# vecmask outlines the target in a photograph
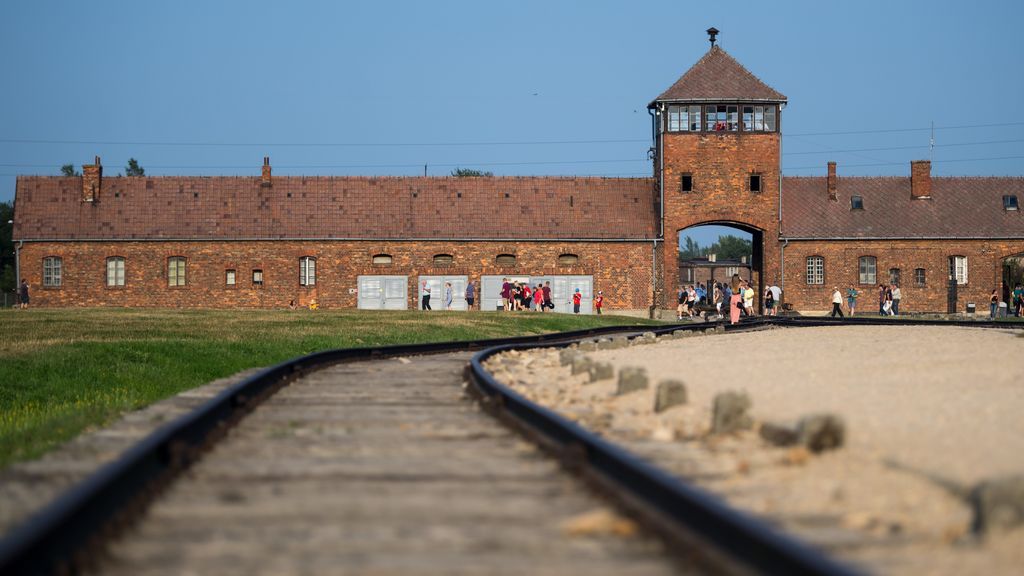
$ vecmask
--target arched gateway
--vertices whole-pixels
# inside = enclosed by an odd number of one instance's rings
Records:
[[[668,89],[649,104],[655,138],[655,171],[661,205],[662,231],[671,234],[697,225],[722,224],[750,232],[754,238],[754,250],[751,268],[758,291],[758,303],[765,285],[778,283],[779,253],[778,249],[781,165],[780,142],[781,111],[787,102],[787,98],[758,79],[718,46],[713,45],[709,52]],[[666,265],[663,270],[660,306],[667,307],[679,279],[676,266]],[[675,263],[678,257],[678,243],[666,241],[663,245],[663,263]]]

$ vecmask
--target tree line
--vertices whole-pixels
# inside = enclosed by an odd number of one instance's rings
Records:
[[[687,260],[704,257],[709,254],[715,254],[719,260],[739,260],[746,256],[749,262],[752,252],[752,241],[732,235],[722,235],[714,242],[708,246],[702,246],[687,235],[679,249],[679,260]]]

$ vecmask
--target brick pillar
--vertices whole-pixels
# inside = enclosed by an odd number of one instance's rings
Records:
[[[271,172],[271,167],[270,163],[269,156],[265,156],[263,162],[261,180],[261,187],[272,187]]]
[[[828,168],[827,187],[828,195],[831,202],[838,202],[837,191],[836,161],[831,161],[827,163]]]
[[[96,155],[94,165],[82,165],[82,189],[81,200],[84,202],[93,202],[98,200],[101,188],[102,176],[102,167],[100,157]]]
[[[927,160],[911,161],[911,190],[912,198],[916,199],[927,198],[931,198],[931,185],[930,168],[931,162]]]

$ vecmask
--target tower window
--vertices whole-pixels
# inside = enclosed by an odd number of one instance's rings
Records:
[[[860,196],[851,196],[851,210],[864,210],[863,202],[863,198]]]
[[[1018,199],[1016,195],[1003,195],[1003,204],[1004,210],[1019,210]]]
[[[775,129],[775,106],[743,106],[743,131],[748,132],[773,132]]]
[[[738,106],[732,105],[710,105],[706,107],[706,131],[737,131],[739,126],[738,117]]]
[[[681,175],[681,189],[683,193],[688,193],[693,191],[693,181],[692,174],[685,173]]]
[[[668,111],[668,132],[699,131],[701,126],[700,115],[700,106],[669,106]]]
[[[757,193],[761,192],[761,174],[751,174],[749,177],[749,191],[752,192]]]

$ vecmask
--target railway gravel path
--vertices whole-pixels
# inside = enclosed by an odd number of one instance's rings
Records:
[[[460,353],[338,365],[310,374],[277,393],[248,416],[151,506],[139,523],[111,545],[97,573],[135,575],[198,574],[664,574],[694,571],[667,556],[661,544],[615,514],[554,462],[482,412],[462,394],[462,372],[471,354]]]

